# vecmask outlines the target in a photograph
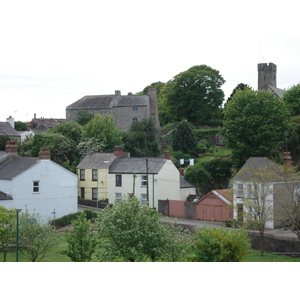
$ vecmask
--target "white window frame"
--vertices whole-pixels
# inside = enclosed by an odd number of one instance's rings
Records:
[[[141,176],[141,187],[146,187],[147,185],[147,175],[143,174]]]
[[[92,169],[92,181],[98,181],[98,169]]]
[[[115,193],[115,204],[120,204],[122,197],[122,193]]]
[[[141,205],[145,205],[147,202],[147,194],[142,193],[141,196]]]
[[[85,169],[80,169],[80,181],[85,181]]]
[[[39,193],[40,191],[40,181],[36,180],[34,180],[33,183],[33,187],[32,192],[35,193]]]
[[[92,188],[92,200],[98,200],[98,188]],[[97,197],[94,197],[95,196]]]
[[[242,183],[237,183],[237,198],[243,198],[244,196],[244,184]]]

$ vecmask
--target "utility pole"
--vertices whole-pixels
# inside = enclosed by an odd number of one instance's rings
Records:
[[[147,200],[148,206],[149,204],[149,191],[148,176],[148,157],[146,157],[146,181],[147,185],[146,186]]]

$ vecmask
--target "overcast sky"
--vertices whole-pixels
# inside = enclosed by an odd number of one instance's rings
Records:
[[[1,36],[0,59],[0,121],[5,121],[10,114],[15,120],[30,121],[36,112],[37,117],[54,118],[65,118],[65,107],[86,95],[113,94],[116,89],[123,94],[140,92],[145,86],[157,81],[166,82],[179,73],[195,65],[205,64],[220,71],[226,82],[222,87],[226,100],[238,83],[246,83],[257,90],[257,63],[262,62],[274,62],[277,66],[277,87],[286,89],[300,82],[300,46],[298,8],[297,2],[288,0],[279,2],[261,0],[256,2],[242,1],[195,1],[191,0],[179,1],[154,0],[150,1],[119,0],[99,1],[68,1],[0,0],[0,20]]]

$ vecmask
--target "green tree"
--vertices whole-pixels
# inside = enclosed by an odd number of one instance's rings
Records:
[[[33,157],[37,157],[39,152],[41,148],[49,148],[51,155],[51,160],[55,162],[60,165],[71,159],[72,155],[72,149],[70,140],[66,137],[61,134],[57,133],[41,133],[36,135],[32,138],[27,140],[22,146],[22,150],[23,156],[26,152],[26,154]]]
[[[131,156],[138,157],[150,156],[151,157],[157,157],[159,153],[159,149],[157,139],[157,130],[153,118],[145,119],[144,120],[133,123],[129,131],[123,132],[123,139],[124,147],[129,153],[130,151]]]
[[[176,243],[171,244],[170,237],[172,236],[167,226],[161,223],[161,215],[157,212],[148,206],[141,205],[138,198],[129,196],[123,198],[119,204],[112,207],[107,206],[99,215],[97,222],[99,235],[102,245],[106,250],[102,256],[102,260],[111,261],[111,260],[122,259],[130,262],[147,260],[156,261],[166,256],[171,260],[167,253],[170,249],[170,245],[176,246]]]
[[[33,262],[41,261],[50,251],[58,245],[60,240],[60,236],[58,232],[51,225],[40,218],[39,214],[30,214],[26,212],[21,215],[20,220],[20,229],[19,233],[20,239],[20,251],[24,257]]]
[[[166,103],[168,107],[168,112],[175,120],[179,121],[185,119],[194,124],[201,124],[206,121],[213,119],[219,114],[224,97],[224,93],[221,89],[221,86],[226,82],[218,71],[206,65],[198,65],[190,68],[186,71],[180,73],[167,83],[165,94],[166,99]]]
[[[0,248],[2,253],[3,251],[3,260],[5,263],[6,259],[7,253],[11,250],[14,245],[15,247],[16,239],[16,210],[14,209],[8,209],[4,207],[0,206]]]
[[[252,89],[249,85],[242,83],[241,83],[237,85],[234,89],[231,94],[228,98],[225,104],[224,105],[225,109],[227,104],[230,101],[238,90]]]
[[[77,116],[77,120],[76,120],[79,125],[83,126],[87,124],[91,119],[92,121],[92,119],[94,115],[92,114],[90,114],[83,110],[79,110],[77,113],[76,118]]]
[[[205,168],[210,175],[211,181],[211,188],[214,189],[222,189],[227,188],[230,178],[231,180],[232,174],[232,161],[231,159],[221,158],[216,158],[209,161],[203,163],[204,168]]]
[[[99,114],[95,115],[93,119],[86,124],[83,128],[83,142],[90,140],[96,141],[100,141],[104,146],[103,151],[109,152],[113,151],[114,147],[118,145],[122,145],[122,132],[116,128],[116,123],[111,115]]]
[[[300,114],[300,84],[296,85],[295,85],[286,91],[284,92],[283,99],[287,105],[292,116],[295,116]]]
[[[250,247],[250,243],[248,235],[245,231],[241,230],[229,230],[225,228],[216,228],[204,228],[196,232],[194,240],[194,254],[191,258],[191,261],[198,262],[238,262],[245,261],[249,254]]]
[[[202,194],[206,194],[207,192],[211,190],[211,176],[210,174],[204,167],[201,163],[197,163],[193,166],[191,166],[187,168],[184,174],[184,178],[189,182],[195,185]]]
[[[276,97],[271,93],[266,91],[255,91],[248,89],[244,90],[238,90],[233,97],[231,101],[227,104],[224,114],[225,118],[223,132],[227,141],[227,145],[233,152],[232,156],[234,164],[238,168],[242,166],[249,157],[272,157],[272,151],[276,149],[277,145],[281,143],[285,140],[285,132],[288,128],[290,121],[289,113],[284,102],[280,99]]]
[[[0,151],[5,151],[6,142],[9,141],[13,140],[7,135],[0,135]]]
[[[28,124],[25,122],[20,121],[16,121],[15,123],[14,121],[14,126],[15,130],[20,131],[27,131],[28,127]]]
[[[86,216],[84,212],[81,213],[76,220],[72,221],[73,231],[67,232],[66,239],[68,243],[68,249],[66,253],[71,259],[74,262],[87,262],[91,261],[93,253],[94,253],[97,245],[96,234],[92,231],[91,226],[91,221],[86,219]]]
[[[176,129],[173,137],[172,146],[175,151],[180,151],[186,154],[188,153],[190,154],[194,154],[196,150],[197,142],[198,142],[196,136],[193,131],[193,129],[190,123],[185,120],[182,120],[178,125]]]

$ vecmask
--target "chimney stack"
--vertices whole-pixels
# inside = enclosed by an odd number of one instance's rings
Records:
[[[164,158],[168,160],[172,159],[171,158],[171,155],[169,150],[166,150],[164,154]]]
[[[49,160],[51,156],[49,148],[41,148],[39,154],[39,158],[40,160],[44,159],[48,159]]]
[[[13,116],[8,116],[10,117],[6,119],[6,122],[10,123],[10,124],[14,129],[14,118],[11,117]]]
[[[115,96],[121,96],[121,91],[119,90],[115,90]]]
[[[17,153],[18,149],[18,146],[16,141],[7,141],[6,144],[5,149],[6,153],[12,154],[13,153]]]
[[[114,156],[121,157],[123,157],[123,147],[121,146],[115,146],[114,149]]]

